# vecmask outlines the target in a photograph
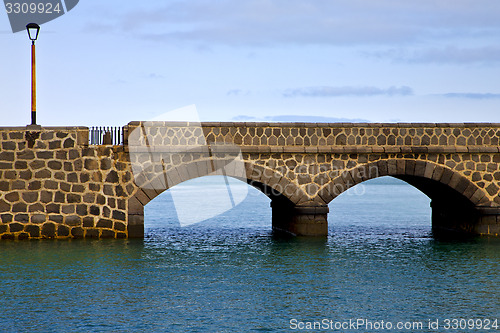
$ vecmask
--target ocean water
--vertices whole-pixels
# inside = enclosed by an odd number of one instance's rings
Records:
[[[6,332],[129,332],[434,332],[500,332],[500,299],[500,240],[492,238],[475,238],[464,240],[434,239],[431,229],[429,200],[417,190],[390,179],[361,184],[342,194],[330,204],[329,236],[321,239],[275,237],[271,231],[271,211],[268,198],[244,184],[230,182],[232,200],[228,201],[227,186],[209,178],[183,184],[177,191],[167,191],[146,206],[146,236],[144,240],[0,241],[0,328]],[[238,203],[243,196],[242,202],[222,214],[196,224],[183,219],[190,214],[216,214],[222,207]],[[184,198],[190,198],[194,205],[183,205]]]

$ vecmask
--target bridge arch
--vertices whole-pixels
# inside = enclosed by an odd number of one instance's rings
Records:
[[[211,161],[206,160],[187,163],[171,168],[166,172],[157,173],[152,177],[143,182],[141,187],[138,187],[128,201],[129,213],[129,232],[143,234],[144,222],[144,206],[166,190],[186,181],[206,176],[215,175],[227,176],[245,182],[259,190],[271,199],[271,205],[275,213],[275,207],[284,207],[288,208],[293,207],[303,198],[307,195],[297,184],[293,182],[285,175],[267,166],[254,163],[250,161],[242,161],[245,170],[239,170],[233,167],[219,168],[213,172],[209,172],[214,168],[206,165]],[[276,219],[277,214],[273,214],[273,224]],[[217,163],[224,163],[220,159]]]
[[[145,182],[142,185],[136,192],[133,197],[140,198],[141,203],[146,204],[164,191],[186,181],[206,176],[214,175],[227,176],[245,182],[261,191],[272,200],[288,200],[292,204],[297,204],[306,194],[297,184],[293,182],[285,175],[269,167],[248,161],[241,161],[244,170],[238,170],[234,167],[220,168],[213,172],[210,172],[211,168],[206,166],[208,161],[195,161],[177,166],[170,169],[166,172],[157,173]],[[141,195],[141,190],[145,196]]]
[[[410,159],[395,159],[386,160],[373,162],[359,165],[351,169],[339,172],[339,175],[321,189],[318,194],[325,202],[329,203],[346,190],[367,180],[383,176],[391,176],[402,180],[418,189],[431,199],[432,215],[432,224],[435,232],[446,232],[450,230],[468,232],[475,230],[481,214],[481,206],[489,207],[492,203],[488,198],[484,190],[459,173],[444,165],[429,161]]]

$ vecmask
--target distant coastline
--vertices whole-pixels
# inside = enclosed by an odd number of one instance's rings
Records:
[[[219,185],[225,185],[226,183],[222,179],[223,176],[207,176],[189,180],[178,185],[187,186],[196,186]],[[403,181],[393,177],[389,176],[384,176],[377,178],[371,179],[361,183],[361,184],[369,186],[372,185],[404,185],[411,186]],[[229,182],[233,185],[245,185],[245,183],[235,179],[229,176]]]

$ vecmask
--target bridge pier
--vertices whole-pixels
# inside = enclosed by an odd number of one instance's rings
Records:
[[[469,205],[465,202],[459,203],[445,202],[433,200],[431,203],[432,209],[432,224],[433,230],[436,234],[446,236],[451,232],[457,234],[500,236],[500,207],[486,207]]]
[[[298,236],[326,236],[328,232],[327,216],[329,211],[328,205],[304,206],[298,206],[291,203],[274,200],[271,202],[272,212],[272,225],[273,231],[281,233],[286,233]]]
[[[477,210],[479,213],[478,221],[473,231],[478,234],[483,235],[500,236],[500,207],[477,207]]]
[[[129,238],[144,238],[144,204],[139,201],[136,197],[131,197],[128,202],[128,219],[127,232]]]

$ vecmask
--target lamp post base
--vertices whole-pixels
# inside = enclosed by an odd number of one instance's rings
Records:
[[[36,130],[41,130],[42,128],[42,126],[41,125],[33,124],[29,124],[31,125],[27,125],[26,128],[26,129],[31,131]]]

